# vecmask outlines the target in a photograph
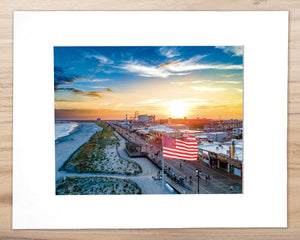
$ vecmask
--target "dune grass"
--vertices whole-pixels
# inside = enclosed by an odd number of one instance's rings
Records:
[[[97,123],[101,128],[102,126],[102,131],[97,132],[91,137],[89,141],[77,149],[63,165],[60,170],[71,172],[80,173],[95,173],[118,174],[135,175],[142,172],[141,168],[136,162],[120,159],[116,151],[116,147],[118,146],[118,141],[112,130],[104,123]]]
[[[58,180],[56,190],[57,195],[111,195],[126,194],[141,194],[141,189],[134,183],[128,180],[122,179],[111,178],[103,177],[86,177],[82,178],[78,177],[66,177]]]

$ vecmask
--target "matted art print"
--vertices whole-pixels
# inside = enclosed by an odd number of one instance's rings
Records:
[[[103,47],[61,47],[55,46],[54,51],[55,130],[56,194],[60,195],[103,194],[219,194],[242,193],[243,140],[243,46],[135,46],[125,47],[121,46]]]
[[[287,131],[287,92],[288,12],[105,12],[14,12],[14,116],[13,189],[13,229],[153,228],[240,227],[287,227],[287,168],[286,159]]]

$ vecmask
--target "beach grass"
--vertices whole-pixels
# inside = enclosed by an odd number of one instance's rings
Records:
[[[105,177],[65,177],[58,180],[56,190],[56,195],[108,195],[129,194],[141,194],[141,189],[134,183],[128,180]]]
[[[117,138],[114,134],[112,130],[104,123],[97,123],[103,130],[94,134],[87,143],[84,144],[75,151],[63,165],[59,170],[76,173],[94,173],[117,174],[135,175],[142,172],[141,167],[135,162],[123,159],[118,156],[116,149],[119,143]]]

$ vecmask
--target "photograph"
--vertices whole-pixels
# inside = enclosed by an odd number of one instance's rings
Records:
[[[55,195],[126,195],[153,194],[243,194],[243,130],[244,46],[235,46],[53,46],[54,66],[53,72],[54,80],[55,143]]]

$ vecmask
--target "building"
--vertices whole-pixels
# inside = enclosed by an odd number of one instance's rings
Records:
[[[139,115],[138,117],[138,121],[141,122],[145,123],[150,122],[154,122],[155,120],[155,115]]]
[[[225,168],[229,172],[235,175],[242,177],[243,159],[243,144],[241,140],[232,140],[231,142],[227,142],[224,144],[215,143],[206,145],[199,145],[199,156],[202,161],[206,163],[211,167],[216,168]]]
[[[186,118],[180,119],[174,119],[170,118],[165,121],[166,122],[169,124],[183,124],[187,126],[201,126],[205,124],[209,123],[213,120],[204,118],[202,119],[198,118],[196,119],[189,119],[185,117]]]
[[[243,134],[243,128],[237,128],[233,129],[233,136],[239,136]]]
[[[207,134],[207,139],[210,140],[218,142],[222,142],[228,137],[228,133],[226,132],[212,132]]]

